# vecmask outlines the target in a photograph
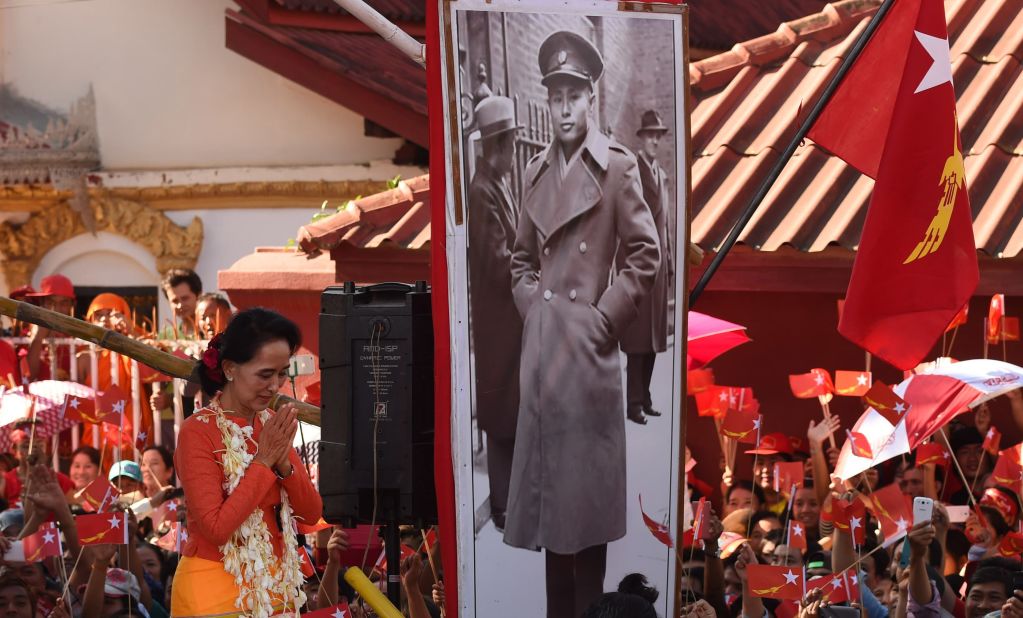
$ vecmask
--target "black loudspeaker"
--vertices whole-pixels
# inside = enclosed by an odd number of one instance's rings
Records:
[[[392,522],[424,526],[436,523],[436,500],[433,472],[434,419],[433,378],[433,338],[430,291],[424,281],[412,285],[389,283],[359,287],[348,281],[344,286],[327,288],[322,295],[320,321],[320,358],[322,409],[321,440],[319,444],[319,489],[324,501],[324,519],[348,526],[371,521],[376,488],[377,522]]]

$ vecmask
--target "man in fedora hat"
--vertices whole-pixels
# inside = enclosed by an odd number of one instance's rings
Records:
[[[640,127],[637,134],[641,142],[638,159],[638,168],[644,198],[653,218],[661,248],[661,259],[650,292],[640,300],[637,316],[620,336],[620,348],[627,354],[626,383],[627,419],[640,424],[646,424],[648,416],[661,416],[660,412],[653,408],[650,387],[656,354],[667,350],[669,292],[672,273],[671,264],[672,256],[668,212],[670,205],[667,189],[667,176],[657,161],[660,140],[668,130],[655,110],[648,110],[642,114]],[[618,267],[624,266],[619,258]]]
[[[603,58],[587,38],[564,30],[550,35],[541,45],[537,57],[556,139],[528,162],[524,175],[523,207],[511,261],[514,298],[523,320],[520,403],[504,541],[515,547],[546,551],[547,617],[576,618],[603,593],[608,544],[626,534],[626,474],[625,421],[618,339],[637,314],[637,306],[652,285],[659,262],[658,234],[643,198],[635,156],[600,131],[594,116],[594,85],[603,72]],[[610,282],[616,252],[622,255],[616,277]]]
[[[475,386],[476,416],[480,429],[486,432],[486,443],[491,515],[496,528],[504,530],[519,400],[519,363],[522,323],[512,297],[511,258],[518,221],[518,205],[506,180],[514,164],[516,131],[521,128],[515,121],[513,101],[507,97],[488,96],[477,105],[475,112],[483,151],[468,189],[468,240],[471,313],[470,328],[475,359]]]

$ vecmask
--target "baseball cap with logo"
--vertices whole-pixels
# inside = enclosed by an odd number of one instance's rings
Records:
[[[778,432],[765,435],[760,440],[756,449],[746,451],[747,454],[762,455],[774,455],[778,454],[789,455],[793,455],[793,449],[788,437],[782,433]]]
[[[798,436],[792,436],[788,436],[789,443],[794,454],[808,455],[810,454],[805,439]]]
[[[108,479],[112,481],[121,476],[127,477],[139,482],[143,482],[143,478],[141,468],[136,462],[128,460],[123,460],[114,464],[111,468],[108,475]]]
[[[31,297],[61,296],[74,299],[76,297],[73,285],[70,279],[65,276],[58,274],[54,274],[43,278],[38,291],[26,294],[26,296]]]

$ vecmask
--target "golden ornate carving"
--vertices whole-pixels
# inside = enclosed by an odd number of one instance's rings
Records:
[[[194,268],[203,243],[203,224],[196,216],[187,227],[178,226],[161,212],[143,203],[109,196],[93,197],[90,205],[96,224],[96,231],[106,231],[124,236],[149,250],[156,257],[157,268],[161,273],[173,267]],[[29,283],[33,272],[48,251],[62,242],[87,232],[79,214],[73,211],[65,200],[57,205],[32,215],[24,224],[15,225],[5,222],[0,225],[0,253],[4,255],[3,267],[8,286],[12,288]]]

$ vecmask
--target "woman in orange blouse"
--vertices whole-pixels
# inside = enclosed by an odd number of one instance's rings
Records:
[[[290,356],[301,343],[297,325],[277,313],[259,308],[240,312],[222,335],[213,339],[199,364],[202,387],[212,398],[210,405],[196,412],[182,424],[174,460],[187,503],[186,540],[174,580],[171,614],[176,617],[231,617],[244,615],[258,618],[300,608],[304,603],[295,529],[296,522],[314,523],[321,517],[322,503],[292,445],[297,428],[296,410],[286,405],[274,414],[266,406],[286,380]]]

